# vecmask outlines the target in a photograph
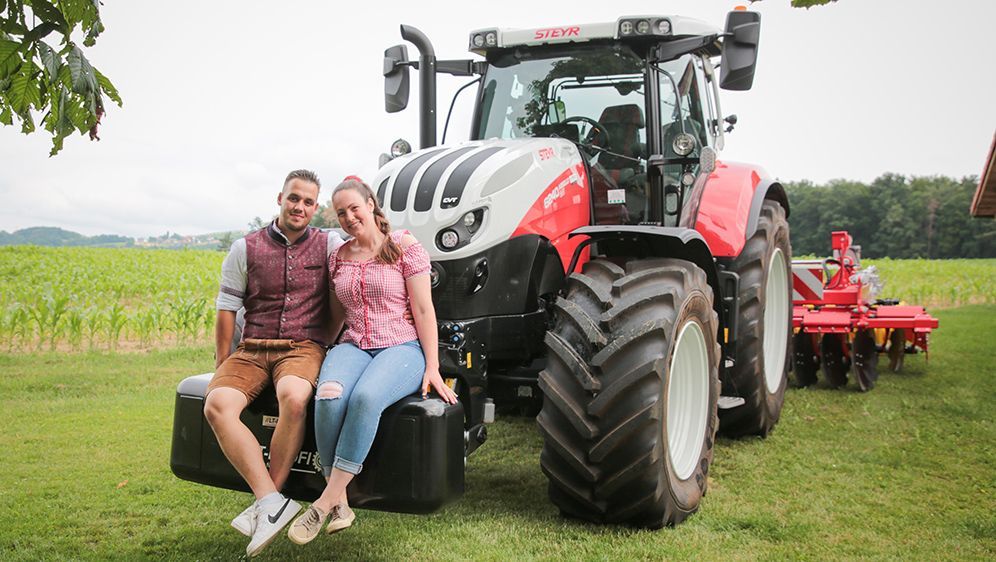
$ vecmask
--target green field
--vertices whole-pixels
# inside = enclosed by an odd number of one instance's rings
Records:
[[[145,350],[169,345],[206,343],[212,336],[215,318],[214,309],[223,252],[200,250],[175,251],[128,249],[12,247],[0,247],[0,349],[8,352],[53,349],[64,351],[111,349]],[[933,308],[940,308],[971,304],[996,304],[996,260],[880,260],[866,260],[865,265],[875,265],[885,285],[882,295]]]
[[[902,374],[883,373],[877,388],[868,394],[822,387],[788,390],[781,423],[767,439],[719,440],[702,510],[678,528],[650,531],[594,526],[561,518],[548,500],[538,460],[541,441],[530,418],[502,418],[490,428],[490,439],[469,461],[464,499],[426,517],[359,510],[355,528],[300,548],[281,537],[262,554],[260,560],[426,560],[813,559],[861,558],[939,560],[996,559],[996,388],[992,367],[996,360],[996,305],[939,310],[940,329],[933,334],[929,365],[922,355],[909,357]],[[168,469],[175,384],[186,375],[211,370],[211,349],[203,346],[142,353],[114,354],[102,352],[0,354],[0,404],[6,421],[0,440],[6,459],[0,482],[0,560],[232,560],[242,556],[247,541],[227,524],[249,501],[248,495],[181,482]]]

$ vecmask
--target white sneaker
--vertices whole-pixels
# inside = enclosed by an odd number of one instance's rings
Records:
[[[258,503],[255,501],[231,521],[231,526],[238,531],[248,537],[252,537],[254,530],[254,519],[252,516],[253,510]]]
[[[255,556],[265,548],[294,517],[301,509],[300,504],[288,498],[282,503],[268,510],[258,504],[254,507],[252,518],[254,522],[254,529],[251,540],[246,550],[247,556],[251,557]]]

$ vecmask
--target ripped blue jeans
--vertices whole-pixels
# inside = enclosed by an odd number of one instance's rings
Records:
[[[425,361],[421,346],[417,340],[385,348],[363,350],[350,343],[337,344],[327,354],[320,372],[315,399],[315,426],[317,447],[324,475],[328,478],[333,467],[354,474],[359,474],[376,434],[382,412],[393,403],[419,390],[425,370]]]

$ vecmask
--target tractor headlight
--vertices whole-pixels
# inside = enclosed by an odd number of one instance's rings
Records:
[[[672,144],[672,147],[675,153],[681,156],[687,156],[695,149],[695,140],[693,136],[687,133],[680,133],[675,138]]]
[[[669,20],[665,19],[661,19],[656,22],[656,31],[658,34],[665,35],[669,34],[671,30],[671,25]]]
[[[497,33],[493,31],[485,33],[485,42],[488,47],[493,47],[497,46]]]
[[[460,240],[459,236],[453,229],[448,229],[441,232],[439,236],[439,243],[442,248],[446,250],[452,250],[459,244]]]
[[[460,216],[456,222],[442,227],[436,237],[436,244],[441,250],[449,252],[464,247],[471,243],[484,225],[486,209],[482,207],[468,212]]]
[[[639,20],[636,25],[636,29],[637,33],[642,34],[647,34],[650,30],[650,23],[646,20]]]
[[[620,25],[620,34],[626,36],[624,35],[629,35],[633,33],[633,23],[630,21],[623,21]]]
[[[481,34],[476,34],[473,38],[473,42],[474,46],[478,48],[483,47],[485,43],[485,39],[483,35]]]

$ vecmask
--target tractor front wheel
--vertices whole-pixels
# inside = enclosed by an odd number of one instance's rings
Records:
[[[538,378],[545,400],[537,421],[544,440],[540,466],[549,480],[550,499],[566,515],[600,523],[621,523],[651,528],[677,524],[696,511],[705,492],[717,425],[719,347],[717,341],[718,319],[705,273],[693,263],[676,259],[631,260],[624,268],[605,260],[594,260],[569,278],[567,294],[555,304],[555,326],[547,335],[548,363]]]
[[[792,335],[791,247],[789,237],[789,227],[784,209],[776,201],[766,200],[763,204],[755,233],[749,238],[740,254],[729,268],[740,276],[739,295],[739,312],[735,345],[735,365],[725,373],[722,382],[722,395],[743,397],[746,403],[736,408],[721,410],[720,432],[727,436],[767,435],[778,421],[782,407],[791,357],[788,352]]]

